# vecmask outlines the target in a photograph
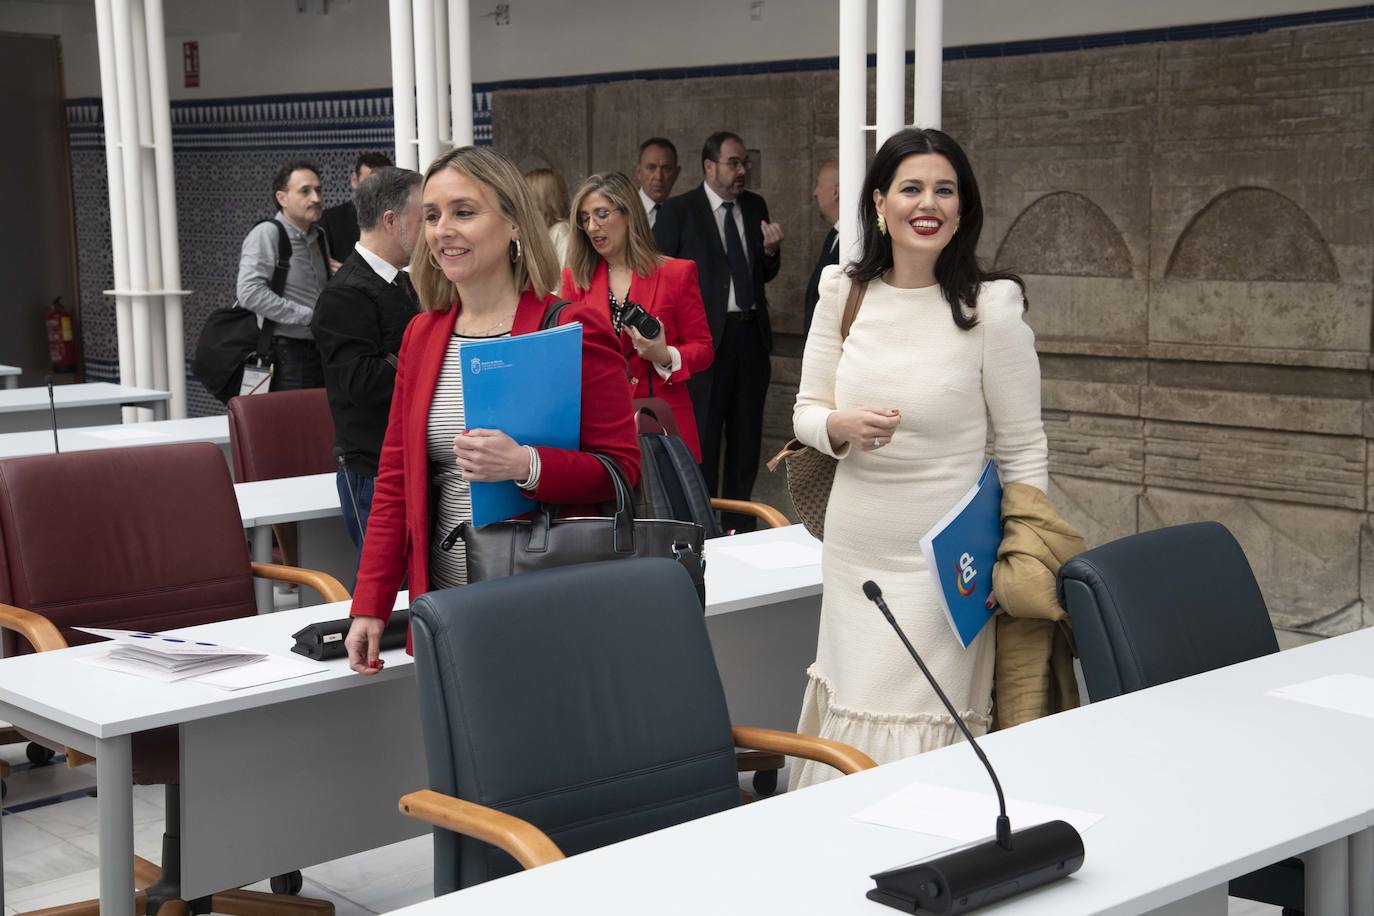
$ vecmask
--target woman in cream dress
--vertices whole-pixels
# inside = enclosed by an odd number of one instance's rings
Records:
[[[981,270],[974,254],[982,224],[982,203],[967,157],[953,140],[937,130],[903,130],[882,145],[866,177],[860,204],[864,254],[847,269],[827,267],[807,344],[793,422],[799,440],[839,459],[827,511],[823,559],[824,591],[816,662],[810,669],[798,731],[851,744],[883,764],[957,741],[956,726],[886,621],[860,589],[865,579],[877,582],[897,619],[969,726],[978,735],[990,724],[995,628],[987,627],[966,650],[954,637],[918,543],[975,482],[983,465],[990,427],[1001,480],[1047,488],[1047,449],[1040,413],[1040,380],[1033,333],[1024,320],[1023,288],[1019,277]],[[841,342],[839,325],[851,282],[867,283],[865,297],[847,338]],[[792,789],[828,779],[827,768],[797,760],[790,775]]]

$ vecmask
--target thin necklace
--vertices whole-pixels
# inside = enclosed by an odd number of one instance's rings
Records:
[[[495,324],[478,333],[460,333],[455,326],[454,334],[457,336],[470,337],[477,337],[490,336],[503,327],[512,319],[513,315],[504,318]]]

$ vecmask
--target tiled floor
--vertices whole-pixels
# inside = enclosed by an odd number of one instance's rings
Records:
[[[96,800],[81,793],[94,787],[94,769],[89,767],[70,770],[62,763],[32,769],[26,762],[23,745],[0,746],[0,755],[17,768],[9,778],[3,822],[5,915],[94,898],[98,894]],[[337,916],[363,916],[390,911],[431,897],[431,841],[424,837],[306,869],[303,896],[333,901]],[[159,860],[164,806],[163,790],[158,787],[135,787],[135,853],[155,862]],[[1232,899],[1228,916],[1278,916],[1279,909]],[[23,810],[26,803],[66,793],[76,796],[50,805]],[[252,889],[269,890],[266,881]]]

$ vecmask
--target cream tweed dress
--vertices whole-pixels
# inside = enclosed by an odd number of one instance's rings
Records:
[[[854,745],[881,764],[944,746],[958,740],[957,728],[884,618],[860,590],[865,579],[877,581],[891,610],[975,735],[985,733],[990,722],[995,633],[988,626],[965,651],[951,632],[918,542],[976,480],[985,459],[989,423],[995,439],[994,453],[1003,483],[1021,482],[1048,489],[1047,450],[1040,410],[1040,377],[1033,332],[1023,319],[1023,297],[1015,282],[1000,279],[981,286],[972,330],[958,329],[939,287],[900,289],[872,280],[848,338],[841,344],[838,325],[851,281],[834,266],[822,275],[819,301],[807,341],[794,418],[795,435],[804,443],[840,459],[827,509],[823,559],[823,595],[816,663],[810,666],[798,731]],[[831,411],[852,407],[898,408],[902,420],[890,443],[874,451],[831,447],[825,424]],[[794,760],[791,789],[831,779],[838,772],[821,764]]]

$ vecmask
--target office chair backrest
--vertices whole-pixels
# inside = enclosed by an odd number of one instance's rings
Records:
[[[570,855],[733,807],[739,799],[734,747],[724,696],[695,589],[685,572],[671,559],[636,559],[562,567],[426,594],[414,603],[411,616],[421,713],[432,789],[530,820]],[[519,870],[514,860],[493,847],[440,830],[435,832],[435,893],[443,894]]]
[[[314,388],[232,398],[228,405],[231,451],[235,481],[246,482],[327,473],[337,470],[337,463],[333,456],[334,428],[325,389]]]
[[[199,624],[255,614],[253,583],[241,518],[221,450],[210,443],[195,443],[44,455],[0,461],[0,590],[0,601],[42,614],[59,627],[70,644],[90,642],[96,638],[70,629],[73,625],[158,630]],[[6,652],[28,652],[31,648],[7,632]]]
[[[1058,579],[1059,600],[1069,613],[1090,698],[1096,701],[1276,652],[1278,645],[1263,597],[1241,547],[1225,527],[1212,521],[1160,529],[1129,536],[1085,552],[1063,564]]]

